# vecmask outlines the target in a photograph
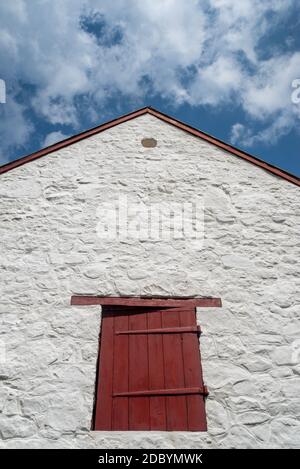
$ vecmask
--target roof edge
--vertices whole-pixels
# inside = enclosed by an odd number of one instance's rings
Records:
[[[300,187],[300,178],[287,172],[248,153],[221,140],[180,121],[151,107],[147,106],[114,119],[80,133],[30,154],[19,159],[6,164],[0,167],[0,175],[34,160],[77,142],[135,118],[148,113],[159,119],[208,142],[230,153],[254,164],[269,172],[294,184]]]

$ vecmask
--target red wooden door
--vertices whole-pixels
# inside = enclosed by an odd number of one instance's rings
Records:
[[[151,307],[103,306],[98,378],[95,413],[94,430],[156,430],[179,431],[207,431],[204,398],[206,391],[203,383],[195,308],[188,309],[180,307],[165,308]]]

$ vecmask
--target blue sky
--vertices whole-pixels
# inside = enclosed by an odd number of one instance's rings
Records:
[[[5,80],[7,92],[6,103],[0,105],[0,165],[4,164],[72,135],[143,106],[152,106],[209,133],[294,174],[300,176],[300,82],[294,81],[300,78],[300,5],[298,0],[201,0],[115,0],[111,2],[101,2],[94,0],[16,0],[0,3],[0,79]]]

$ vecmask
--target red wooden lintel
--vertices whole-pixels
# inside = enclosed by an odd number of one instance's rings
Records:
[[[108,297],[76,295],[71,297],[71,305],[88,305],[127,306],[131,307],[135,306],[140,307],[222,307],[221,298],[213,298],[209,297],[205,298],[156,298],[144,297],[146,298],[138,297]]]
[[[195,333],[200,334],[201,332],[200,326],[189,326],[187,327],[178,327],[166,328],[146,329],[130,330],[120,331],[116,331],[115,334],[119,335],[123,335],[150,334],[162,334],[183,333]]]
[[[204,396],[208,396],[208,391],[206,386],[201,387],[186,388],[166,389],[159,389],[147,390],[135,391],[127,392],[113,393],[113,397],[136,397],[149,396],[172,395],[170,396],[177,395],[182,395],[199,394]]]

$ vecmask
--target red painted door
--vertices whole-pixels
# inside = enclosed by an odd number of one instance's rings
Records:
[[[204,399],[206,392],[203,383],[195,309],[178,307],[164,308],[152,307],[102,306],[101,342],[100,347],[98,377],[94,424],[94,430],[149,430],[186,431],[207,431]]]

